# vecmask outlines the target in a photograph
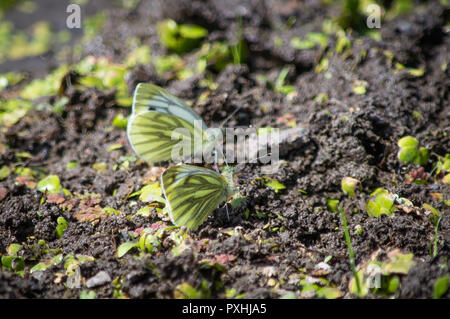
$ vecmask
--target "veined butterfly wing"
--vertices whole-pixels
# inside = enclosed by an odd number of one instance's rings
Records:
[[[185,160],[191,157],[201,155],[206,150],[211,150],[214,145],[217,132],[212,132],[206,133],[207,126],[196,112],[183,102],[163,89],[155,85],[144,83],[139,83],[134,94],[133,111],[128,123],[127,132],[130,143],[134,151],[143,159],[147,161],[156,162],[171,160],[176,160],[171,156],[173,147],[179,143],[180,139],[172,139],[172,134],[177,128],[186,129],[184,134],[180,136],[178,129],[176,135],[182,137],[183,144],[188,143],[189,154],[182,154],[181,159]],[[199,143],[193,144],[196,136],[203,140]]]
[[[233,189],[225,178],[219,173],[209,169],[190,165],[180,165],[171,167],[165,171],[161,178],[161,185],[166,201],[170,218],[175,225],[181,226],[185,226],[190,230],[194,230],[203,223],[209,214],[223,202],[227,200],[233,193]]]
[[[202,129],[206,131],[207,127],[200,116],[189,106],[184,102],[166,91],[162,88],[152,84],[146,83],[141,83],[137,85],[134,94],[132,112],[137,115],[146,111],[153,111],[161,113],[168,114],[179,117],[187,122],[194,123],[194,121],[200,121]]]
[[[200,145],[195,145],[194,140],[195,136],[204,137],[204,131],[199,127],[179,117],[168,114],[150,111],[146,111],[139,114],[133,114],[129,120],[127,131],[129,140],[132,147],[136,154],[146,161],[157,162],[172,160],[172,149],[179,143],[189,143],[189,154],[182,154],[182,159],[188,158],[199,152]],[[174,132],[178,132],[180,138],[172,138]]]

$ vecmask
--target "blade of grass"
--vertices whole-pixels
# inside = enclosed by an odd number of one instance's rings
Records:
[[[237,41],[236,45],[232,46],[232,48],[233,64],[238,65],[242,64],[243,49],[242,40],[243,29],[242,20],[242,16],[240,16],[239,21],[239,23]]]
[[[347,246],[348,251],[351,270],[353,274],[357,289],[358,295],[360,295],[361,289],[359,278],[357,275],[355,264],[354,252],[352,248],[351,240],[348,228],[347,222],[344,211],[341,204],[339,207],[339,210],[341,217],[342,224],[344,228],[344,234]]]
[[[441,213],[438,220],[437,221],[435,227],[435,232],[433,240],[433,251],[432,256],[433,258],[437,256],[438,245],[437,240],[440,223],[442,218],[444,214],[442,213]]]

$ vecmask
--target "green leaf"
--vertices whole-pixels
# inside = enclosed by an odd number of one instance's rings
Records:
[[[442,182],[446,184],[450,184],[450,174],[447,174],[443,177]]]
[[[160,243],[156,237],[152,234],[153,230],[149,229],[144,229],[140,238],[138,242],[137,246],[140,250],[144,252],[152,253],[154,252],[154,248],[158,248],[160,247]]]
[[[187,52],[191,50],[197,46],[202,38],[208,34],[208,31],[200,26],[188,24],[184,25],[178,25],[174,20],[168,19],[161,22],[157,25],[158,34],[161,42],[164,46],[173,51],[180,53]]]
[[[178,299],[201,299],[208,298],[210,297],[210,293],[205,284],[203,283],[201,287],[198,290],[191,286],[190,284],[186,283],[182,283],[177,286],[175,292],[175,298]]]
[[[263,184],[268,187],[275,191],[275,193],[278,193],[283,190],[286,189],[285,185],[284,185],[276,180],[270,179],[267,177],[265,177]]]
[[[36,271],[43,271],[54,265],[58,265],[63,260],[63,256],[62,254],[58,254],[58,255],[49,260],[42,262],[39,263],[34,266],[30,269],[31,274],[32,273]]]
[[[409,136],[405,136],[398,140],[397,145],[402,148],[409,147],[417,148],[419,144],[419,142],[416,138]]]
[[[56,234],[57,238],[61,238],[64,234],[64,230],[68,227],[67,221],[61,216],[57,218],[57,222],[58,224],[56,228]]]
[[[429,150],[424,147],[420,147],[417,153],[417,155],[414,162],[418,165],[423,165],[427,164],[429,157]]]
[[[414,161],[414,160],[418,154],[417,149],[416,147],[404,147],[400,149],[398,153],[398,159],[402,162],[406,164],[411,162]]]
[[[328,210],[334,213],[337,213],[338,211],[339,200],[335,199],[328,198],[327,201],[327,206]]]
[[[387,286],[386,287],[386,291],[388,294],[392,294],[396,292],[400,285],[400,278],[397,276],[392,276],[388,278]]]
[[[7,126],[11,126],[20,120],[27,112],[29,110],[33,108],[33,106],[31,102],[15,98],[11,98],[6,100],[0,100],[0,124],[3,124]]]
[[[179,31],[182,37],[188,38],[191,39],[200,39],[204,37],[208,34],[208,31],[204,28],[197,25],[188,24],[184,24],[179,26]]]
[[[297,296],[295,292],[288,292],[286,293],[279,298],[281,299],[297,299]],[[227,297],[228,299],[228,296]]]
[[[132,248],[137,246],[137,243],[133,242],[124,242],[126,243],[122,243],[118,248],[117,253],[117,257],[120,258],[122,257],[129,252]]]
[[[356,179],[351,177],[344,177],[341,182],[341,187],[345,194],[346,194],[350,197],[353,197],[355,194],[355,190],[356,186],[359,182],[360,181]]]
[[[69,68],[68,66],[63,65],[51,73],[44,79],[35,79],[22,90],[20,97],[26,99],[31,100],[35,99],[39,97],[56,95],[60,87],[61,81],[65,74],[68,72]]]
[[[118,113],[114,118],[112,122],[113,126],[117,127],[118,128],[126,128],[127,126],[128,118],[126,117],[121,113]]]
[[[366,87],[363,85],[355,85],[352,89],[352,91],[356,94],[361,95],[365,95],[366,93]]]
[[[99,173],[101,174],[105,173],[108,169],[108,164],[104,162],[97,162],[92,165],[92,169],[93,169]]]
[[[390,274],[394,273],[401,274],[408,274],[409,270],[417,263],[413,260],[414,256],[411,252],[410,254],[397,254],[393,256],[390,257],[391,261],[384,264],[383,269],[386,273]]]
[[[73,162],[68,162],[66,166],[66,169],[69,170],[73,168],[77,167],[80,165],[75,161],[71,161]]]
[[[411,68],[409,69],[409,73],[411,76],[418,77],[422,77],[424,75],[425,71],[422,69],[417,69]]]
[[[366,208],[368,215],[377,218],[381,216],[379,215],[381,215],[379,206],[373,201],[371,200],[369,200],[366,205]]]
[[[433,292],[433,297],[434,299],[438,299],[446,293],[448,289],[449,283],[449,275],[445,275],[437,279],[434,285]]]
[[[369,292],[369,288],[365,283],[363,279],[364,279],[364,275],[363,270],[359,270],[357,273],[357,276],[360,284],[361,284],[360,290],[358,293],[358,291],[355,278],[354,276],[350,281],[349,286],[350,293],[354,294],[360,297],[362,297],[366,296]]]
[[[125,60],[125,65],[129,68],[135,67],[137,65],[146,65],[150,63],[151,59],[150,52],[150,48],[147,46],[140,46],[134,50],[129,54]]]
[[[392,210],[394,206],[394,197],[390,194],[388,192],[384,192],[378,194],[375,199],[375,203],[377,204],[380,209],[384,209],[388,211],[389,213],[393,211]]]
[[[96,292],[92,290],[82,290],[80,293],[80,294],[79,298],[82,299],[95,299],[96,297]]]
[[[432,212],[432,213],[435,217],[439,217],[439,211],[432,206],[426,203],[423,203],[422,206],[427,210],[431,212]]]
[[[161,195],[162,195],[160,184],[159,182],[155,182],[147,185],[142,188],[140,194],[139,199],[144,202],[152,202],[154,201],[159,202],[165,204],[165,200],[164,199]]]
[[[22,247],[22,245],[13,243],[14,244],[10,244],[6,250],[8,255],[11,256],[17,256],[17,254],[20,250]]]
[[[145,217],[149,217],[150,215],[150,211],[151,207],[147,206],[144,207],[140,209],[136,212],[136,215],[140,215]]]
[[[318,297],[324,297],[327,299],[336,299],[343,295],[342,293],[339,289],[331,287],[322,287],[318,289],[317,292]]]
[[[305,39],[306,40],[301,40],[301,39],[297,37],[293,37],[290,41],[290,45],[295,49],[300,50],[305,50],[314,48],[315,44],[313,41]]]
[[[12,86],[18,83],[24,79],[24,74],[20,73],[13,72],[10,72],[0,75],[0,91],[9,86]]]
[[[22,271],[25,267],[25,265],[24,260],[22,256],[2,256],[1,258],[1,262],[3,266],[12,271]]]
[[[47,193],[52,194],[58,194],[64,191],[60,183],[60,178],[56,175],[50,175],[39,181],[37,185],[37,189],[42,192],[48,191],[47,192]]]

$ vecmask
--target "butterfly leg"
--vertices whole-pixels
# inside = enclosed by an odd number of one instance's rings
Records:
[[[225,204],[227,216],[228,222],[230,221],[229,214],[228,206],[229,205]]]

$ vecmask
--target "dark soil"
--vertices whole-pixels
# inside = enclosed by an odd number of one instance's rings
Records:
[[[129,253],[117,259],[117,247],[130,239],[128,232],[162,223],[170,227],[170,220],[152,209],[149,217],[131,217],[146,204],[127,196],[143,187],[150,173],[149,164],[134,162],[125,170],[112,170],[122,156],[133,155],[124,129],[111,128],[111,121],[120,112],[127,116],[131,109],[115,106],[114,93],[88,89],[81,92],[70,86],[64,91],[70,101],[61,115],[45,111],[31,111],[16,124],[2,131],[0,142],[9,146],[0,153],[0,164],[38,168],[59,176],[62,186],[74,194],[86,194],[64,202],[73,204],[72,210],[48,201],[43,193],[17,182],[14,173],[0,183],[0,189],[4,188],[0,203],[0,254],[12,243],[24,243],[22,253],[27,264],[23,277],[5,269],[0,271],[0,298],[78,298],[86,280],[103,270],[120,283],[120,290],[110,283],[94,288],[97,298],[117,298],[117,289],[128,298],[173,298],[178,285],[186,282],[198,289],[206,281],[213,298],[224,298],[226,290],[234,288],[237,295],[245,293],[245,298],[278,298],[291,291],[301,298],[300,274],[314,275],[316,265],[331,255],[330,271],[322,275],[347,298],[354,298],[347,290],[352,275],[340,215],[327,209],[327,198],[340,199],[346,214],[357,265],[363,265],[377,249],[387,253],[396,247],[405,253],[413,253],[416,264],[407,275],[400,275],[400,288],[392,295],[397,298],[432,298],[435,280],[449,272],[450,208],[431,194],[440,192],[444,199],[450,199],[450,186],[430,177],[427,184],[406,183],[406,174],[414,170],[414,165],[403,165],[397,158],[397,140],[411,134],[430,150],[430,164],[424,170],[431,172],[433,162],[450,151],[450,68],[442,69],[442,64],[450,61],[449,12],[436,1],[422,3],[422,9],[382,24],[382,41],[378,42],[367,36],[351,35],[352,47],[348,55],[316,49],[298,51],[288,46],[276,47],[271,40],[275,34],[283,39],[320,29],[323,19],[337,15],[336,8],[313,1],[230,1],[174,1],[144,1],[132,12],[116,8],[107,10],[107,24],[97,40],[102,44],[85,48],[84,54],[102,55],[121,61],[126,55],[125,39],[136,35],[155,52],[165,52],[155,35],[155,23],[168,16],[180,22],[200,24],[209,30],[208,39],[232,39],[241,15],[250,53],[247,65],[228,67],[216,75],[217,89],[200,102],[195,102],[204,91],[198,86],[200,75],[181,82],[158,76],[150,66],[138,66],[127,81],[131,93],[138,82],[154,82],[178,96],[194,102],[194,107],[211,127],[216,126],[237,107],[243,107],[228,125],[281,126],[276,120],[287,113],[293,114],[297,125],[308,129],[300,144],[282,153],[283,164],[273,177],[287,188],[278,194],[261,183],[261,166],[253,164],[240,167],[236,174],[241,194],[247,198],[246,206],[230,210],[230,220],[226,219],[225,207],[218,208],[197,231],[188,233],[184,250],[176,257],[172,252],[174,241],[169,231],[162,237],[160,249],[152,254]],[[28,270],[38,261],[47,259],[34,249],[39,240],[45,240],[50,249],[60,248],[63,254],[86,255],[96,258],[80,265],[81,286],[68,288],[63,263],[31,274]],[[370,193],[380,186],[411,201],[416,208],[411,214],[398,210],[393,215],[373,218],[367,215],[365,206]],[[286,64],[291,68],[287,80],[299,93],[292,98],[272,91],[255,79],[258,73],[273,79]],[[74,216],[78,210],[95,206],[116,208],[122,213],[90,221],[81,221]],[[434,235],[434,226],[425,213],[424,202],[444,213],[437,238],[438,254],[432,259],[429,249]],[[346,175],[361,181],[362,189],[351,199],[344,195],[339,184]],[[411,77],[406,70],[398,71],[386,55],[389,50],[400,64],[425,70],[423,77]],[[227,255],[223,271],[202,265],[202,260],[219,258]],[[63,237],[56,238],[55,229],[60,215],[69,223]],[[314,68],[324,54],[329,54],[328,72],[317,73]],[[359,96],[351,91],[356,80],[367,81],[367,93]],[[296,16],[297,22],[288,31],[275,28],[290,16]],[[17,161],[15,152],[29,152],[34,158]],[[91,167],[97,162],[106,162],[107,170],[101,173]],[[113,143],[122,143],[126,147],[111,152],[106,149]],[[324,92],[330,98],[321,104],[313,99]],[[80,166],[67,171],[66,164],[77,161]],[[379,298],[377,294],[369,293],[367,298]],[[355,225],[363,229],[358,234]]]

